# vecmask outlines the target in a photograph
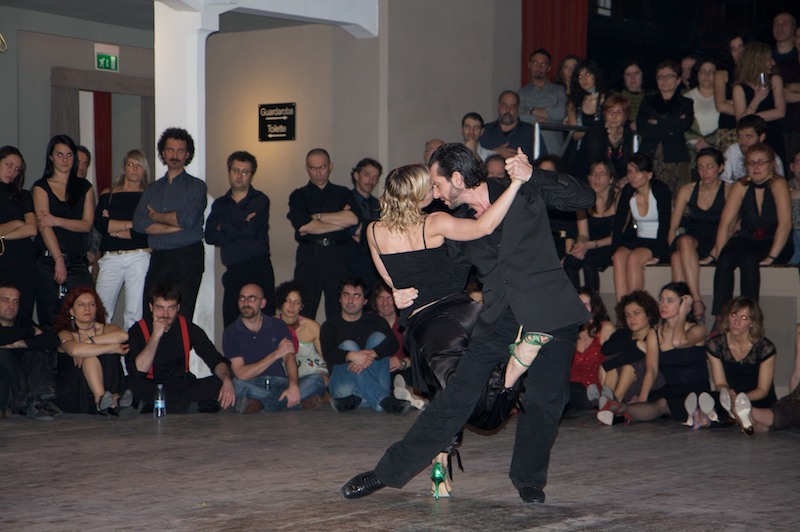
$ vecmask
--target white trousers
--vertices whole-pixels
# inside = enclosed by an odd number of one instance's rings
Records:
[[[108,252],[98,261],[99,271],[96,283],[96,290],[106,310],[108,324],[112,321],[120,291],[124,283],[125,288],[124,327],[126,331],[137,321],[142,318],[143,310],[143,293],[146,275],[148,271],[150,262],[150,252],[142,251],[136,251],[122,254]]]

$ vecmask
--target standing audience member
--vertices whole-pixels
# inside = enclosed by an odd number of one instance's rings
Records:
[[[487,149],[480,145],[480,137],[482,136],[484,128],[484,121],[481,115],[475,112],[468,112],[462,119],[461,126],[463,143],[480,159],[486,161],[490,156],[495,155],[493,151]],[[427,166],[427,160],[423,163]],[[431,152],[428,156],[430,159]]]
[[[638,153],[631,156],[628,166],[628,176],[629,182],[621,191],[615,216],[612,239],[615,291],[617,302],[625,295],[644,288],[644,270],[647,265],[656,263],[666,258],[668,251],[668,235],[671,213],[671,192],[668,186],[653,176],[653,162],[648,156]]]
[[[732,183],[747,176],[748,172],[745,162],[745,153],[753,144],[765,142],[767,125],[762,117],[755,115],[745,115],[736,122],[737,142],[731,144],[724,153],[725,161],[725,166],[719,178],[728,183]],[[779,175],[785,175],[782,161],[777,155],[775,160],[776,170]]]
[[[673,61],[664,61],[657,66],[656,71],[657,92],[644,98],[637,117],[637,129],[642,138],[640,152],[653,158],[655,171],[659,179],[667,185],[670,191],[676,192],[679,187],[691,180],[690,158],[684,135],[689,129],[694,119],[693,104],[691,100],[681,95],[678,89],[680,78],[680,67]]]
[[[571,86],[572,75],[576,67],[582,60],[576,55],[572,54],[568,54],[561,59],[558,66],[556,78],[556,83],[564,87],[567,97],[569,97]]]
[[[47,159],[43,177],[33,184],[32,195],[39,231],[34,242],[37,258],[37,311],[40,325],[52,327],[59,311],[61,300],[68,291],[81,286],[93,286],[93,281],[86,262],[85,251],[86,236],[92,229],[95,205],[92,187],[88,181],[77,177],[76,146],[72,139],[65,135],[57,135],[50,140],[47,149]]]
[[[180,314],[181,294],[175,285],[161,283],[154,286],[148,294],[150,315],[137,322],[129,331],[129,350],[125,358],[128,375],[128,384],[136,401],[151,409],[158,384],[162,384],[168,401],[168,411],[181,414],[187,413],[192,402],[196,400],[198,412],[214,413],[234,405],[235,391],[229,367],[231,363],[220,354],[202,329]],[[213,375],[198,379],[190,370],[190,351],[195,352],[211,371]]]
[[[714,96],[716,108],[720,114],[718,123],[717,142],[717,148],[725,154],[729,146],[735,143],[737,138],[736,129],[737,122],[732,95],[736,77],[736,67],[744,50],[747,38],[742,33],[734,33],[725,41],[725,47],[729,54],[729,60],[716,71],[714,78]]]
[[[698,58],[693,54],[689,54],[682,59],[680,63],[680,91],[683,93],[696,87],[696,79],[692,79],[692,71],[698,62]]]
[[[589,127],[595,123],[602,121],[602,107],[606,97],[604,77],[600,68],[594,61],[584,59],[575,69],[572,75],[567,108],[567,117],[565,121],[568,125]],[[581,142],[585,134],[584,132],[574,132],[564,156],[565,160],[571,160],[581,148]]]
[[[800,39],[795,17],[789,13],[783,12],[774,17],[772,32],[776,43],[772,50],[773,58],[777,72],[783,80],[784,86],[784,97],[786,101],[786,113],[784,118],[781,122],[781,127],[784,138],[785,155],[790,156],[800,149],[800,61],[798,61],[798,49],[795,42]]]
[[[181,313],[188,321],[192,320],[198,293],[204,270],[203,223],[207,199],[206,184],[201,180],[188,174],[184,168],[192,161],[195,151],[193,139],[185,129],[169,128],[162,133],[157,146],[162,163],[168,167],[165,175],[147,187],[134,214],[134,229],[138,232],[147,234],[149,245],[152,250],[151,263],[146,277],[143,297],[147,298],[151,288],[160,283],[175,283],[182,296]],[[149,302],[144,301],[144,314],[149,317]]]
[[[736,119],[740,119],[744,116],[754,114],[764,119],[767,124],[766,138],[765,142],[771,146],[780,159],[786,158],[783,137],[780,123],[786,112],[786,103],[784,95],[783,81],[780,75],[772,73],[773,65],[770,49],[765,43],[753,42],[748,44],[737,66],[736,77],[736,84],[733,89],[733,100]]]
[[[740,268],[741,295],[758,301],[760,289],[760,266],[785,263],[792,255],[793,247],[789,238],[791,230],[791,202],[787,180],[775,173],[775,154],[771,147],[765,144],[756,144],[747,149],[746,160],[749,176],[737,182],[731,187],[719,224],[715,246],[720,252],[718,257],[711,256],[717,262],[714,279],[714,296],[712,312],[719,320],[723,318],[722,308],[733,296],[734,270]]]
[[[677,192],[670,226],[669,237],[671,248],[670,260],[673,282],[685,282],[689,288],[692,299],[692,311],[695,322],[704,323],[706,307],[700,294],[699,273],[701,264],[710,264],[713,256],[718,256],[718,251],[715,246],[717,231],[728,191],[727,186],[718,178],[724,166],[722,154],[714,148],[705,148],[698,153],[697,166],[699,181],[683,185]],[[679,228],[684,231],[678,235]]]
[[[86,235],[86,252],[87,262],[89,266],[94,266],[98,258],[99,247],[101,238],[100,234],[94,229]],[[92,156],[90,151],[86,146],[78,145],[76,151],[76,155],[78,163],[77,170],[77,176],[82,179],[88,179],[88,171],[92,161]],[[96,272],[93,271],[94,277],[96,279]]]
[[[332,316],[323,324],[320,332],[323,355],[330,372],[328,387],[331,395],[331,403],[334,410],[342,411],[355,409],[362,403],[378,412],[393,414],[406,414],[411,403],[392,397],[390,389],[390,374],[389,365],[390,357],[397,349],[398,343],[387,322],[379,316],[362,312],[366,301],[364,280],[351,276],[342,281],[340,292],[341,312],[339,316]]]
[[[326,386],[328,381],[328,369],[323,358],[320,340],[320,325],[315,321],[300,314],[305,302],[308,298],[305,287],[293,281],[288,281],[283,283],[276,288],[276,305],[278,309],[278,315],[284,322],[297,339],[298,347],[295,357],[298,365],[298,376],[303,377],[310,374],[318,374],[322,376]]]
[[[710,60],[700,60],[694,67],[692,77],[695,81],[695,86],[683,95],[693,101],[694,121],[685,136],[691,152],[692,160],[696,158],[697,153],[703,149],[717,146],[717,140],[716,135],[718,128],[720,114],[717,110],[714,97],[714,78],[716,71],[716,64]]]
[[[236,411],[240,413],[252,413],[264,410],[271,412],[299,407],[301,402],[324,393],[325,384],[320,374],[309,374],[299,379],[295,360],[296,344],[288,328],[282,320],[262,313],[266,303],[261,286],[255,284],[246,284],[241,288],[238,300],[240,316],[234,323],[225,328],[223,335],[223,352],[230,361],[236,395]]]
[[[360,277],[370,286],[378,279],[378,275],[371,259],[365,234],[368,224],[380,218],[380,206],[377,198],[372,195],[382,173],[382,165],[377,161],[370,158],[365,158],[360,160],[352,170],[351,175],[354,186],[352,190],[353,204],[358,208],[354,211],[358,219],[358,225],[350,228],[351,236],[347,243],[348,274]]]
[[[794,253],[792,257],[789,261],[790,264],[800,264],[800,149],[794,153],[790,165],[790,172],[787,177],[791,196],[792,218],[792,239],[794,247]]]
[[[19,308],[14,319],[24,325],[32,321],[34,303],[36,298],[36,260],[34,254],[34,248],[31,238],[37,234],[37,226],[32,197],[29,191],[23,189],[26,165],[22,156],[18,149],[12,146],[5,146],[0,149],[0,283],[13,285],[19,292]]]
[[[109,417],[120,417],[122,410],[131,407],[132,395],[126,388],[120,355],[128,353],[128,335],[115,324],[106,323],[105,309],[99,297],[91,287],[85,286],[71,290],[66,296],[53,329],[57,333],[61,343],[58,349],[58,373],[56,379],[56,403],[61,410],[72,413],[95,413]],[[127,409],[123,414],[135,413]]]
[[[614,167],[607,161],[599,161],[591,166],[588,178],[589,184],[596,196],[595,205],[588,210],[580,211],[576,214],[577,222],[578,238],[564,259],[564,270],[576,288],[580,286],[579,272],[583,271],[584,286],[599,293],[599,272],[604,270],[612,263],[612,235],[618,196]]]
[[[96,229],[101,236],[100,249],[104,254],[98,261],[99,269],[96,286],[97,292],[107,310],[107,323],[112,321],[118,297],[124,283],[125,289],[124,329],[127,330],[142,317],[144,284],[150,263],[150,252],[146,235],[133,230],[133,217],[143,193],[150,181],[149,164],[144,154],[138,150],[130,150],[123,159],[122,166],[119,174],[112,184],[112,188],[102,192],[99,199],[94,221]]]
[[[326,318],[339,315],[340,309],[337,295],[338,285],[347,272],[346,244],[350,237],[349,228],[358,224],[357,209],[352,194],[344,187],[330,183],[329,179],[333,168],[328,152],[320,147],[307,152],[306,169],[310,180],[304,187],[296,189],[290,195],[288,217],[295,231],[295,239],[298,243],[294,275],[294,279],[309,290],[309,300],[304,302],[302,313],[305,317],[315,318],[322,294],[324,291]]]
[[[636,121],[641,103],[645,96],[643,81],[643,71],[638,61],[633,60],[626,62],[623,66],[622,74],[623,90],[619,93],[629,101],[629,119],[632,121],[627,125],[634,131],[636,131]]]
[[[59,346],[59,340],[53,332],[44,332],[29,321],[22,323],[17,320],[20,307],[20,292],[14,285],[0,282],[0,417],[7,418],[13,413],[19,413],[38,420],[50,420],[61,412],[52,401],[54,394],[54,384],[52,367],[53,351]]]
[[[533,127],[529,124],[520,120],[519,113],[520,97],[515,91],[505,90],[500,95],[497,106],[498,119],[485,125],[483,134],[480,139],[480,144],[485,148],[491,150],[505,158],[513,157],[517,151],[520,147],[530,160],[533,160]]]
[[[237,304],[239,292],[244,285],[254,283],[260,286],[266,299],[265,313],[270,316],[274,315],[274,274],[270,257],[269,234],[269,217],[270,199],[251,185],[257,169],[256,157],[245,151],[235,151],[228,157],[227,164],[230,188],[226,194],[213,202],[205,229],[206,243],[220,247],[222,263],[227,267],[222,277],[224,292],[222,304],[223,320],[225,328],[235,321],[240,313]]]
[[[531,124],[538,123],[550,123],[561,124],[566,115],[566,107],[567,99],[565,89],[561,85],[550,83],[548,77],[551,67],[551,57],[548,51],[544,49],[537,49],[529,55],[528,66],[531,82],[519,90],[521,112],[520,117],[523,121]],[[563,136],[562,132],[542,130],[541,137],[548,154],[560,155],[562,150]]]

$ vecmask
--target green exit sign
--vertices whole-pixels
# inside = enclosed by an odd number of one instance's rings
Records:
[[[96,70],[101,70],[117,72],[119,71],[119,65],[118,56],[109,54],[97,53],[96,56]]]

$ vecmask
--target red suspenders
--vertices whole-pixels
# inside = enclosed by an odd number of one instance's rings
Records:
[[[190,356],[190,344],[187,321],[180,313],[177,317],[179,321],[183,343],[185,358],[185,369],[188,374],[189,372]],[[145,342],[148,342],[150,338],[150,332],[144,319],[141,319],[138,323],[142,330]],[[152,363],[147,373],[147,379],[153,379],[153,366]]]

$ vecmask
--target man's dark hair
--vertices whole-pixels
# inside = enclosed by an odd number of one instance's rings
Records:
[[[466,188],[474,188],[486,181],[487,177],[486,168],[480,159],[468,148],[464,144],[458,143],[443,144],[432,155],[429,162],[430,167],[435,163],[438,163],[438,174],[450,181],[454,172],[458,172],[462,175],[464,182]]]
[[[252,170],[252,174],[250,175],[255,175],[257,167],[257,161],[255,157],[250,153],[246,151],[235,151],[228,156],[227,163],[227,168],[230,173],[233,162],[236,161],[250,163]]]
[[[91,164],[92,160],[92,155],[88,148],[82,145],[81,145],[77,147],[76,151],[79,152],[84,153],[88,158],[88,163]]]
[[[341,297],[343,290],[345,286],[361,287],[366,300],[368,292],[368,288],[366,283],[362,277],[353,275],[354,276],[349,276],[341,280],[338,293],[339,297]]]
[[[151,288],[148,295],[148,301],[150,304],[154,304],[155,300],[159,298],[168,301],[176,301],[179,305],[181,302],[181,293],[177,286],[171,283],[158,283]]]
[[[479,121],[481,128],[485,127],[484,126],[484,120],[480,114],[476,112],[469,112],[462,117],[461,125],[464,126],[466,119],[473,119]]]
[[[293,280],[290,281],[287,281],[279,285],[275,290],[275,305],[276,309],[280,309],[281,307],[286,301],[291,292],[297,292],[301,300],[301,304],[304,305],[309,299],[308,292],[305,286]]]
[[[12,289],[16,290],[20,292],[19,288],[14,284],[9,282],[0,282],[0,290],[5,289]]]
[[[736,127],[737,131],[749,128],[753,128],[759,137],[766,134],[767,130],[767,122],[761,117],[754,114],[742,116],[737,122]]]
[[[185,142],[188,155],[185,164],[188,166],[192,161],[195,151],[194,141],[190,134],[185,129],[172,127],[165,130],[162,134],[157,144],[158,155],[163,164],[168,164],[164,159],[163,154],[168,139],[172,139]]]
[[[370,158],[362,158],[353,168],[351,174],[360,172],[363,168],[367,166],[371,166],[375,167],[378,171],[380,176],[382,173],[382,166],[377,160]]]
[[[309,157],[313,155],[323,155],[327,160],[329,164],[331,160],[329,153],[328,152],[328,151],[322,148],[314,148],[308,152],[306,156],[307,161]]]
[[[498,103],[500,102],[505,95],[510,94],[514,96],[516,99],[518,105],[520,101],[520,99],[519,95],[516,91],[510,90],[505,90],[503,91],[502,91],[498,98]]]
[[[552,59],[551,55],[547,50],[543,48],[541,48],[534,50],[529,56],[528,62],[532,61],[533,56],[538,54],[546,56],[549,64],[552,64]]]

